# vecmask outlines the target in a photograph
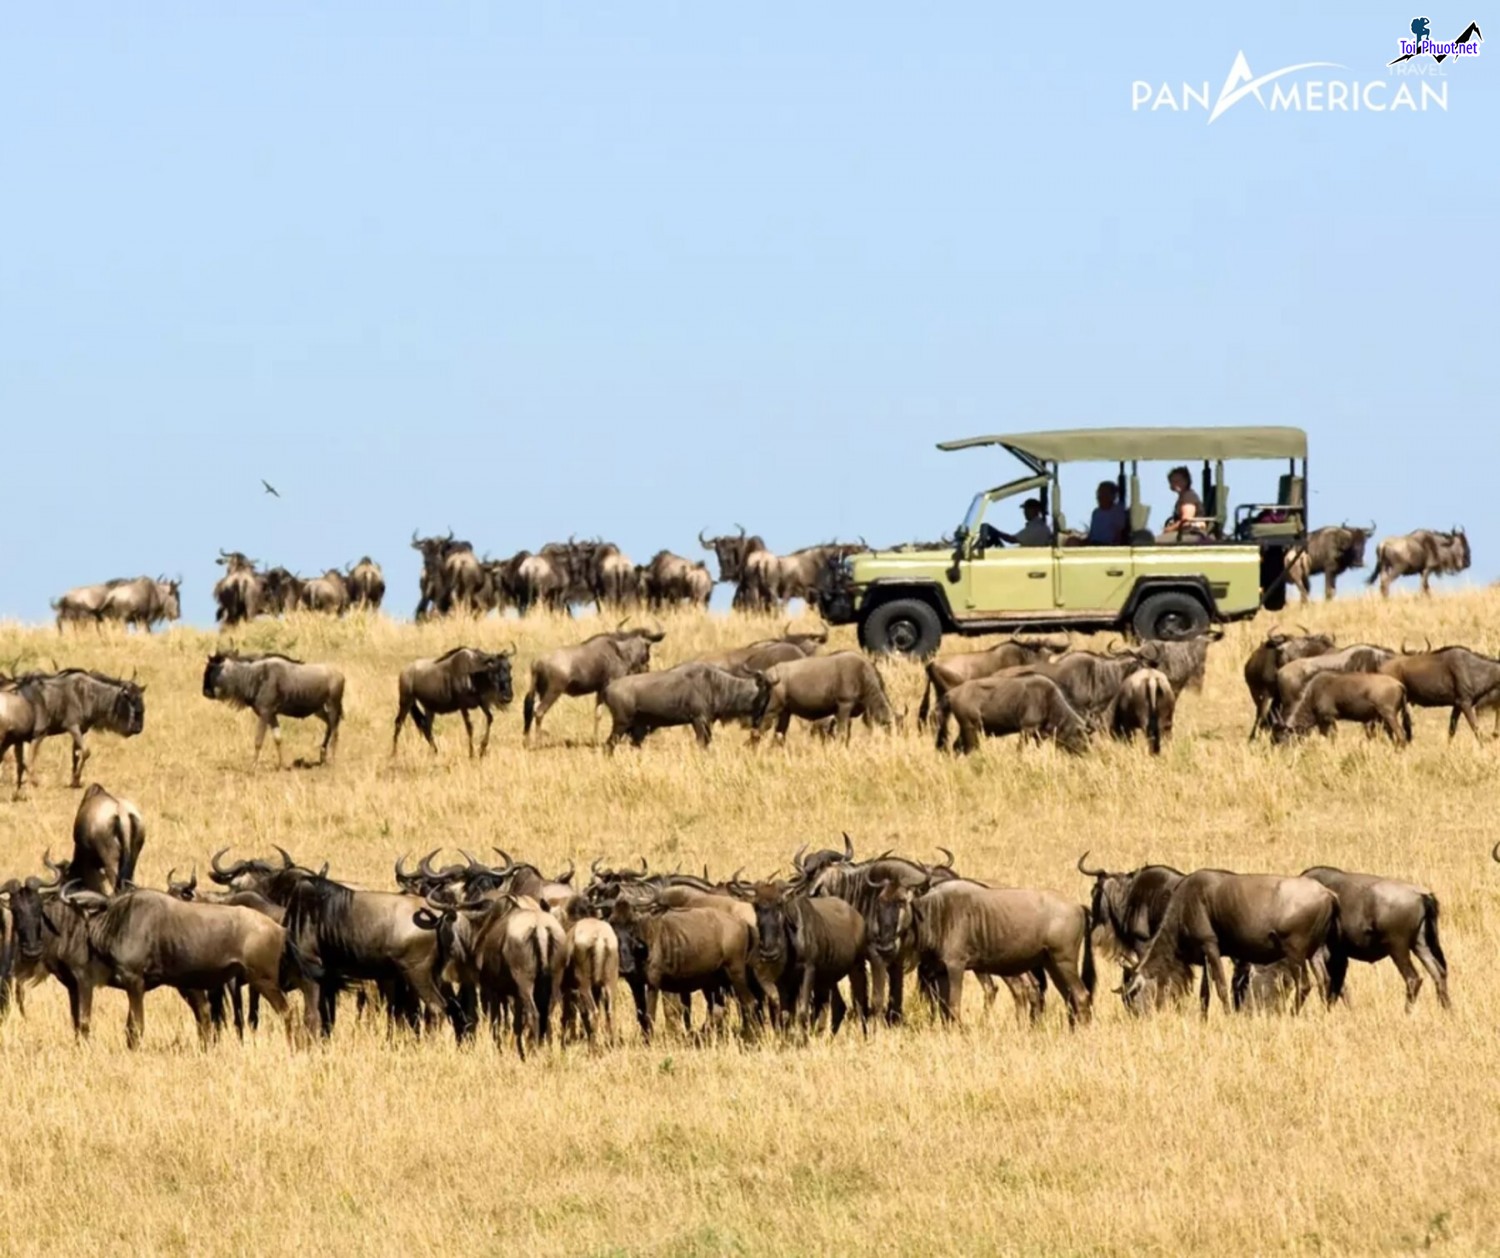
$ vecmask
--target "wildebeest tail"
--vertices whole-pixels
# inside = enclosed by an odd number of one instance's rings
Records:
[[[771,684],[759,690],[751,710],[750,717],[753,726],[758,727],[763,719],[770,702],[771,695],[776,683],[773,680]]]
[[[1097,985],[1097,973],[1093,942],[1092,915],[1088,906],[1081,906],[1083,914],[1083,955],[1081,977],[1085,988],[1092,999]]]
[[[1406,742],[1410,743],[1413,738],[1413,726],[1410,711],[1410,707],[1404,691],[1401,700],[1401,715],[1403,732]]]
[[[1155,678],[1150,678],[1147,685],[1147,701],[1148,705],[1147,724],[1147,740],[1152,755],[1159,755],[1161,750],[1160,709],[1161,698],[1160,685]]]
[[[937,750],[942,751],[947,749],[948,739],[948,726],[951,713],[948,696],[944,693],[938,696],[934,718],[936,726],[935,746]]]
[[[925,728],[931,709],[931,701],[934,690],[932,671],[935,663],[930,661],[927,665],[925,670],[927,678],[917,716],[918,728]]]
[[[1384,544],[1382,543],[1376,548],[1376,562],[1372,567],[1366,585],[1374,585],[1379,581],[1384,565]]]
[[[1439,913],[1439,903],[1435,895],[1428,893],[1423,895],[1424,915],[1422,927],[1427,945],[1438,965],[1441,974],[1446,978],[1448,971],[1448,964],[1440,942],[1438,925]]]
[[[420,703],[414,702],[411,708],[411,719],[421,733],[428,738],[432,735],[433,725],[432,715],[424,709]]]
[[[304,982],[319,983],[324,977],[323,968],[299,948],[292,936],[287,934],[279,964],[278,983],[282,991],[294,991]]]
[[[529,735],[533,724],[536,700],[535,685],[525,694],[523,702],[523,735]]]

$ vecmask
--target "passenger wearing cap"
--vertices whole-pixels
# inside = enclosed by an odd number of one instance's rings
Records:
[[[1031,497],[1021,504],[1025,517],[1025,523],[1019,531],[1013,535],[997,531],[999,537],[1004,541],[1013,545],[1024,547],[1051,547],[1053,543],[1053,534],[1045,519],[1043,506],[1040,500]]]

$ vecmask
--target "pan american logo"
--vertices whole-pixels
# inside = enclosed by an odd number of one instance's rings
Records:
[[[1340,63],[1313,61],[1284,66],[1261,75],[1254,75],[1242,50],[1236,54],[1228,74],[1215,97],[1211,92],[1211,83],[1133,81],[1131,85],[1131,112],[1205,113],[1210,126],[1235,107],[1250,101],[1269,114],[1304,113],[1368,113],[1448,111],[1447,79],[1433,82],[1425,77],[1415,85],[1383,78],[1365,81],[1315,72],[1347,69]]]
[[[1415,17],[1410,24],[1411,39],[1403,38],[1399,40],[1400,55],[1386,64],[1393,66],[1423,56],[1431,56],[1435,62],[1440,64],[1450,57],[1459,58],[1478,56],[1483,37],[1477,22],[1472,22],[1451,42],[1444,43],[1430,39],[1430,20],[1426,17]]]

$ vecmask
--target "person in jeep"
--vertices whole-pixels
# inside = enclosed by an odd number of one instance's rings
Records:
[[[1202,500],[1192,487],[1192,474],[1186,466],[1179,466],[1171,470],[1168,475],[1169,486],[1177,496],[1174,512],[1164,526],[1164,540],[1179,540],[1175,535],[1180,533],[1194,536],[1196,541],[1203,532],[1206,521],[1202,518],[1203,506]]]
[[[1052,531],[1045,521],[1044,509],[1041,501],[1035,498],[1028,498],[1022,504],[1026,522],[1016,534],[1008,534],[995,530],[996,537],[1005,542],[1019,547],[1050,547],[1053,543]]]

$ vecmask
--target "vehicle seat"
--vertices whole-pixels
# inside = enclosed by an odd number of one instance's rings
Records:
[[[1226,484],[1215,484],[1208,508],[1208,514],[1212,521],[1209,531],[1214,538],[1221,538],[1225,536],[1226,526],[1231,518],[1230,491]]]

